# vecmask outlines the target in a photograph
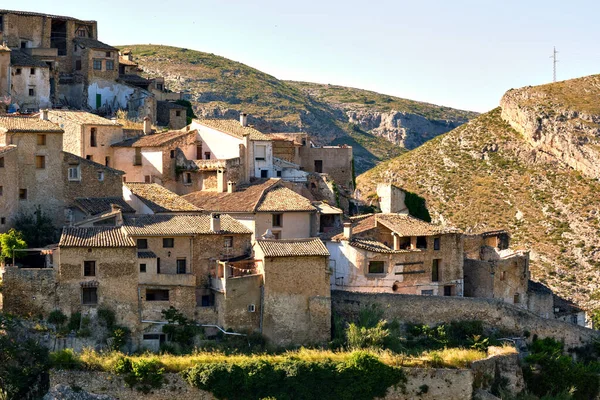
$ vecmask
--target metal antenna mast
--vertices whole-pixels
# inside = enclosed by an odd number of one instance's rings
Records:
[[[553,51],[553,55],[549,57],[553,59],[553,82],[557,82],[556,65],[558,61],[557,57],[558,51],[556,51],[556,47],[554,47]]]

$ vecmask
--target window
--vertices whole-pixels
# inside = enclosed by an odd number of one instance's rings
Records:
[[[169,301],[169,290],[161,289],[146,289],[146,301]]]
[[[370,261],[369,264],[368,269],[368,273],[373,274],[382,274],[386,271],[384,271],[385,265],[384,261]]]
[[[175,158],[175,150],[170,150],[170,157],[171,159]]]
[[[3,15],[0,15],[0,32],[4,31],[3,30]]]
[[[94,59],[93,62],[93,69],[96,70],[102,70],[102,60],[98,59]]]
[[[87,33],[86,29],[82,28],[79,28],[77,31],[77,36],[80,37],[87,37]]]
[[[256,308],[255,304],[249,304],[248,307],[248,312],[256,312]]]
[[[0,185],[0,196],[4,195],[3,194],[3,186]]]
[[[109,51],[108,53],[107,51],[105,55],[107,58],[111,58],[112,57],[112,53]]]
[[[184,258],[182,259],[177,259],[176,264],[177,274],[186,274],[186,259]]]
[[[268,170],[262,170],[260,171],[261,173],[261,178],[268,178]]]
[[[441,238],[438,237],[434,238],[434,250],[440,250],[440,239]]]
[[[520,295],[519,293],[515,293],[513,299],[514,304],[519,304],[520,302]]]
[[[163,88],[163,84],[159,83],[156,84],[158,90],[161,90],[162,92]]]
[[[503,281],[506,279],[506,271],[502,271],[500,275],[500,280]]]
[[[452,296],[452,286],[450,285],[446,286],[444,286],[444,296]]]
[[[209,160],[210,158],[210,152],[205,152],[204,154],[204,158],[205,160]]]
[[[94,261],[84,261],[84,276],[96,276],[96,262]]]
[[[204,307],[210,307],[214,305],[214,296],[212,295],[202,295],[201,298],[201,306]]]
[[[145,175],[144,178],[144,182],[147,183],[151,183],[151,175]]]
[[[93,287],[94,288],[82,288],[82,304],[87,305],[96,305],[97,303],[97,288]]]
[[[107,71],[111,71],[114,70],[114,61],[112,60],[106,60],[106,69]]]
[[[35,75],[36,71],[36,70],[35,68],[31,68],[30,71],[30,75]]]
[[[91,128],[90,133],[90,146],[93,147],[97,147],[97,140],[96,142],[97,136],[97,129],[95,128]]]
[[[99,181],[101,182],[104,181],[104,172],[102,171],[97,171],[98,182]]]
[[[277,177],[281,177],[282,175],[282,171],[277,171],[276,174]]]
[[[281,239],[281,231],[273,231],[272,234],[273,234],[273,238],[277,240]]]
[[[282,220],[283,214],[273,214],[272,217],[272,226],[275,227],[282,227]]]
[[[146,271],[146,265],[145,263],[141,263],[140,266],[140,273],[145,273]]]
[[[35,161],[37,170],[38,169],[45,169],[45,156],[37,155],[39,156],[35,156]]]
[[[416,248],[419,249],[427,249],[427,237],[423,236],[418,236],[416,242]]]
[[[68,170],[68,180],[71,181],[79,181],[80,179],[80,168],[78,164],[77,166],[69,167]]]
[[[75,65],[75,69],[77,70],[81,70],[82,68],[82,64],[81,60],[76,60]]]
[[[321,160],[315,160],[314,163],[314,168],[316,173],[322,173],[323,171],[323,161]]]
[[[0,157],[0,168],[4,168],[4,157]]]
[[[425,295],[432,296],[433,294],[433,290],[421,290],[421,295]]]
[[[173,248],[174,246],[174,238],[163,238],[163,248]]]
[[[31,96],[35,96],[35,88],[29,88],[28,91],[28,95]]]
[[[432,265],[432,270],[431,281],[434,282],[438,282],[439,280],[439,268],[440,260],[438,259],[434,259]]]
[[[16,68],[15,75],[21,75],[22,69],[20,68]]]
[[[111,157],[107,156],[105,158],[105,166],[110,166],[110,158]]]
[[[176,110],[176,116],[179,117],[181,116],[181,111],[180,110]]]
[[[185,172],[183,176],[183,183],[186,185],[190,185],[192,183],[192,179],[191,174],[190,172]]]
[[[196,159],[200,160],[201,158],[202,160],[202,145],[201,143],[196,145]]]
[[[161,272],[161,262],[160,258],[157,258],[157,274],[160,274]]]
[[[19,199],[22,200],[26,200],[27,198],[27,189],[19,189]]]
[[[93,161],[93,156],[91,155],[86,155],[86,160]]]
[[[138,147],[135,148],[134,164],[132,165],[137,166],[143,165],[142,164],[142,155],[141,151],[142,149]]]
[[[45,146],[46,144],[46,135],[44,134],[38,134],[37,137],[37,145],[40,146]]]
[[[224,239],[224,247],[228,248],[232,248],[233,246],[233,236],[225,236]]]
[[[5,225],[6,221],[5,217],[1,217],[0,219],[0,223],[1,225]]]
[[[255,160],[263,160],[263,162],[266,158],[266,146],[264,145],[256,145],[255,150]]]
[[[137,249],[148,249],[148,243],[147,239],[137,239]]]

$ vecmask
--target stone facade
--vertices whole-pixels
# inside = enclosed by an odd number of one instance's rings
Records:
[[[300,147],[299,154],[301,162],[300,164],[303,170],[309,172],[323,173],[327,174],[339,185],[353,190],[352,164],[353,156],[352,147],[346,146],[334,146],[312,147],[308,143],[304,146]]]
[[[32,65],[28,63],[13,63],[11,67],[11,86],[10,88],[11,102],[18,104],[22,111],[29,110],[37,110],[48,107],[52,104],[50,79],[51,77],[51,71],[47,65],[36,63]]]
[[[6,232],[13,224],[19,208],[19,189],[17,185],[11,184],[5,184],[11,182],[17,182],[19,169],[18,162],[18,153],[15,147],[0,147],[0,193],[0,233]]]
[[[179,105],[175,103],[164,101],[157,101],[157,121],[158,125],[162,126],[166,126],[170,129],[176,130],[184,128],[187,124],[186,107]]]

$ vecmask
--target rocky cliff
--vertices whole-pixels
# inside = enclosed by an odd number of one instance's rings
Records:
[[[501,101],[502,106],[426,143],[412,151],[380,165],[357,178],[357,185],[364,199],[375,193],[377,182],[391,182],[425,198],[434,220],[470,231],[501,228],[510,230],[515,248],[532,249],[532,277],[546,283],[561,295],[575,300],[590,309],[600,308],[600,245],[597,239],[600,232],[600,184],[598,178],[600,159],[595,156],[600,110],[598,83],[600,77],[594,76],[538,87],[531,87],[508,91]]]

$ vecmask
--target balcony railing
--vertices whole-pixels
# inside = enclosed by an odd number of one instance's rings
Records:
[[[210,275],[210,285],[212,289],[222,292],[225,292],[227,287],[227,281],[233,279],[243,278],[247,276],[253,276],[261,274],[260,263],[263,261],[251,259],[252,260],[233,261],[235,262],[223,261],[218,261],[216,269],[213,274]]]
[[[192,274],[168,274],[162,273],[158,274],[146,273],[139,273],[139,283],[144,284],[166,286],[196,286],[196,276]]]

